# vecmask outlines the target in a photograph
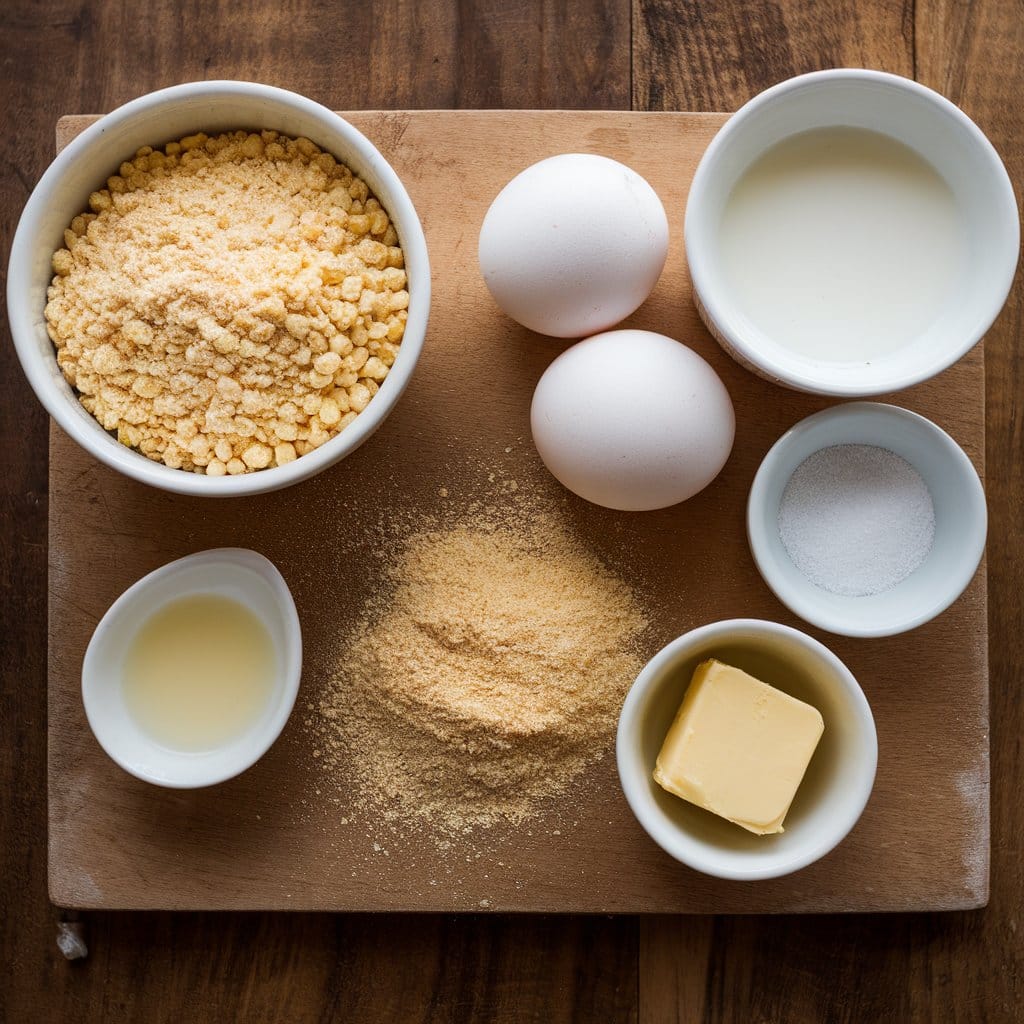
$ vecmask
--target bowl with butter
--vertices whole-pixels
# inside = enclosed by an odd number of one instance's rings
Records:
[[[197,788],[225,781],[248,769],[267,752],[287,723],[298,692],[302,661],[301,629],[295,605],[283,576],[266,557],[247,549],[224,548],[200,552],[169,563],[137,581],[116,600],[98,624],[87,649],[82,668],[82,695],[88,723],[102,748],[121,768],[144,781],[170,788]]]
[[[871,794],[877,762],[877,740],[872,713],[859,684],[839,658],[813,638],[791,627],[763,620],[735,619],[704,625],[671,642],[646,664],[627,696],[617,728],[617,765],[624,794],[640,825],[665,852],[695,870],[727,879],[753,880],[777,877],[803,868],[830,852],[856,824]]]

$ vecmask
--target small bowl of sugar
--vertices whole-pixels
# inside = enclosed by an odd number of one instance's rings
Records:
[[[836,634],[866,637],[888,636],[914,629],[941,613],[961,595],[975,575],[983,553],[987,530],[987,509],[983,486],[969,457],[951,437],[925,417],[891,405],[858,401],[829,409],[802,420],[783,435],[765,456],[752,483],[747,506],[748,539],[755,562],[767,585],[787,607],[809,623]]]

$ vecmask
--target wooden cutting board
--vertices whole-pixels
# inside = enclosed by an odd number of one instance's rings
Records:
[[[566,518],[609,564],[635,579],[653,623],[650,651],[698,624],[733,616],[764,617],[807,628],[775,600],[754,569],[744,536],[744,499],[760,459],[785,428],[830,402],[777,388],[741,369],[714,344],[695,314],[682,250],[685,195],[697,161],[725,114],[425,111],[346,113],[396,167],[423,219],[434,272],[434,297],[428,341],[412,384],[387,423],[369,443],[333,469],[288,491],[244,500],[205,501],[169,495],[129,481],[96,462],[54,427],[50,441],[49,870],[51,898],[60,905],[83,908],[250,909],[727,913],[939,910],[982,906],[988,896],[989,818],[986,585],[984,566],[962,598],[938,619],[908,635],[878,640],[839,639],[809,628],[851,666],[874,709],[880,748],[876,787],[861,821],[838,850],[794,876],[766,882],[733,883],[702,876],[672,861],[641,832],[620,794],[610,750],[563,800],[560,814],[495,839],[488,848],[439,848],[412,830],[397,840],[357,813],[316,767],[306,705],[315,700],[345,630],[365,597],[370,527],[384,510],[458,508],[491,472],[560,497],[529,443],[528,409],[534,383],[564,344],[533,335],[498,314],[475,266],[477,233],[486,208],[508,178],[539,158],[566,151],[595,152],[621,159],[649,179],[667,207],[673,236],[668,263],[655,293],[627,325],[660,331],[691,344],[717,368],[735,401],[738,423],[735,451],[720,478],[701,495],[673,509],[647,514],[613,513],[570,498]],[[80,666],[91,631],[112,601],[137,578],[176,557],[222,544],[252,547],[276,561],[294,592],[306,639],[306,663],[299,705],[280,740],[256,767],[226,785],[193,792],[166,791],[136,781],[108,760],[88,730],[80,696]],[[891,399],[939,422],[984,472],[984,364],[981,346],[941,377]],[[78,115],[59,122],[59,147],[95,119]]]

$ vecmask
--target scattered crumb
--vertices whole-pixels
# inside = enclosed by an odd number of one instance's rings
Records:
[[[60,951],[67,960],[73,960],[85,958],[88,954],[88,949],[84,939],[84,926],[82,922],[76,921],[59,921],[57,928],[57,944]]]

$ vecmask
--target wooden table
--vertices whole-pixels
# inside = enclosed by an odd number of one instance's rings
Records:
[[[86,922],[91,954],[83,964],[67,965],[54,946],[56,912],[47,901],[45,852],[46,418],[21,378],[8,339],[0,343],[5,395],[0,407],[1,580],[0,801],[0,1021],[317,1020],[876,1021],[1018,1021],[1024,989],[1024,940],[1020,931],[1024,883],[1020,665],[1024,659],[1024,608],[1020,596],[1024,366],[1017,356],[1024,304],[1019,286],[987,341],[989,548],[992,740],[992,895],[986,911],[930,916],[756,918],[649,918],[94,914]],[[301,91],[335,108],[426,107],[569,107],[706,110],[733,109],[762,88],[793,74],[836,65],[871,66],[915,77],[957,101],[989,134],[1018,184],[1024,179],[1024,6],[1017,0],[816,3],[623,0],[559,5],[537,2],[341,4],[185,4],[164,0],[141,4],[13,1],[0,12],[0,89],[6,117],[0,140],[0,224],[6,253],[20,207],[52,155],[52,124],[64,110],[104,111],[142,92],[196,77],[252,78]]]

